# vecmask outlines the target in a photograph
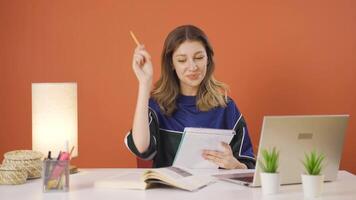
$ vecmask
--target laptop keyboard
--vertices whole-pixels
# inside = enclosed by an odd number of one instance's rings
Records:
[[[253,176],[250,176],[246,177],[233,177],[229,179],[236,180],[244,182],[251,183],[253,182]]]
[[[253,182],[254,174],[255,173],[238,173],[234,174],[222,174],[214,175],[215,177],[227,180],[236,181],[244,182],[247,183],[251,183]]]

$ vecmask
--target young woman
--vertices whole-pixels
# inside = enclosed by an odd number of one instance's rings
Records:
[[[183,131],[185,127],[195,127],[229,129],[234,129],[236,133],[230,144],[223,144],[224,151],[205,150],[201,155],[206,159],[217,164],[221,168],[229,169],[242,168],[254,168],[255,162],[252,146],[245,121],[232,99],[226,96],[227,92],[227,86],[213,78],[213,72],[215,67],[213,58],[214,52],[204,32],[195,26],[185,25],[176,28],[166,37],[161,57],[161,76],[151,93],[153,69],[150,55],[143,45],[137,47],[134,53],[132,66],[139,83],[138,99],[134,116],[132,131],[125,138],[126,146],[137,156],[146,160],[153,160],[153,167],[164,167],[172,165]]]

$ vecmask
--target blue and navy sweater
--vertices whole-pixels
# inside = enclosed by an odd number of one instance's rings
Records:
[[[135,146],[131,132],[125,137],[125,142],[130,151],[142,159],[149,160],[153,160],[153,167],[166,167],[172,165],[185,127],[215,128],[222,129],[234,129],[236,134],[230,143],[234,156],[241,162],[247,165],[248,168],[255,168],[255,160],[251,143],[246,123],[233,100],[229,98],[226,107],[220,107],[214,108],[208,111],[199,111],[196,105],[196,96],[186,96],[180,95],[177,100],[177,110],[170,116],[164,115],[161,111],[157,102],[151,98],[149,101],[149,118],[150,140],[150,144],[146,152],[140,153]]]

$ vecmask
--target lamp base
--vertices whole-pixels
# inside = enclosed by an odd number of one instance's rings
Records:
[[[70,174],[74,174],[79,172],[77,167],[74,165],[70,165]]]

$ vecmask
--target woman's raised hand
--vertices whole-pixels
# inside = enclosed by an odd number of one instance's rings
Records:
[[[141,153],[145,152],[149,147],[150,142],[150,138],[148,112],[148,104],[150,96],[151,84],[152,86],[153,69],[151,59],[151,57],[144,47],[137,42],[137,46],[134,52],[133,56],[132,67],[135,74],[139,82],[139,87],[136,108],[134,116],[132,132],[133,139],[137,150]]]
[[[139,82],[140,86],[148,86],[150,87],[152,83],[153,72],[153,68],[151,60],[151,57],[145,48],[144,45],[140,45],[135,48],[135,49],[133,57],[132,67],[137,78]]]

